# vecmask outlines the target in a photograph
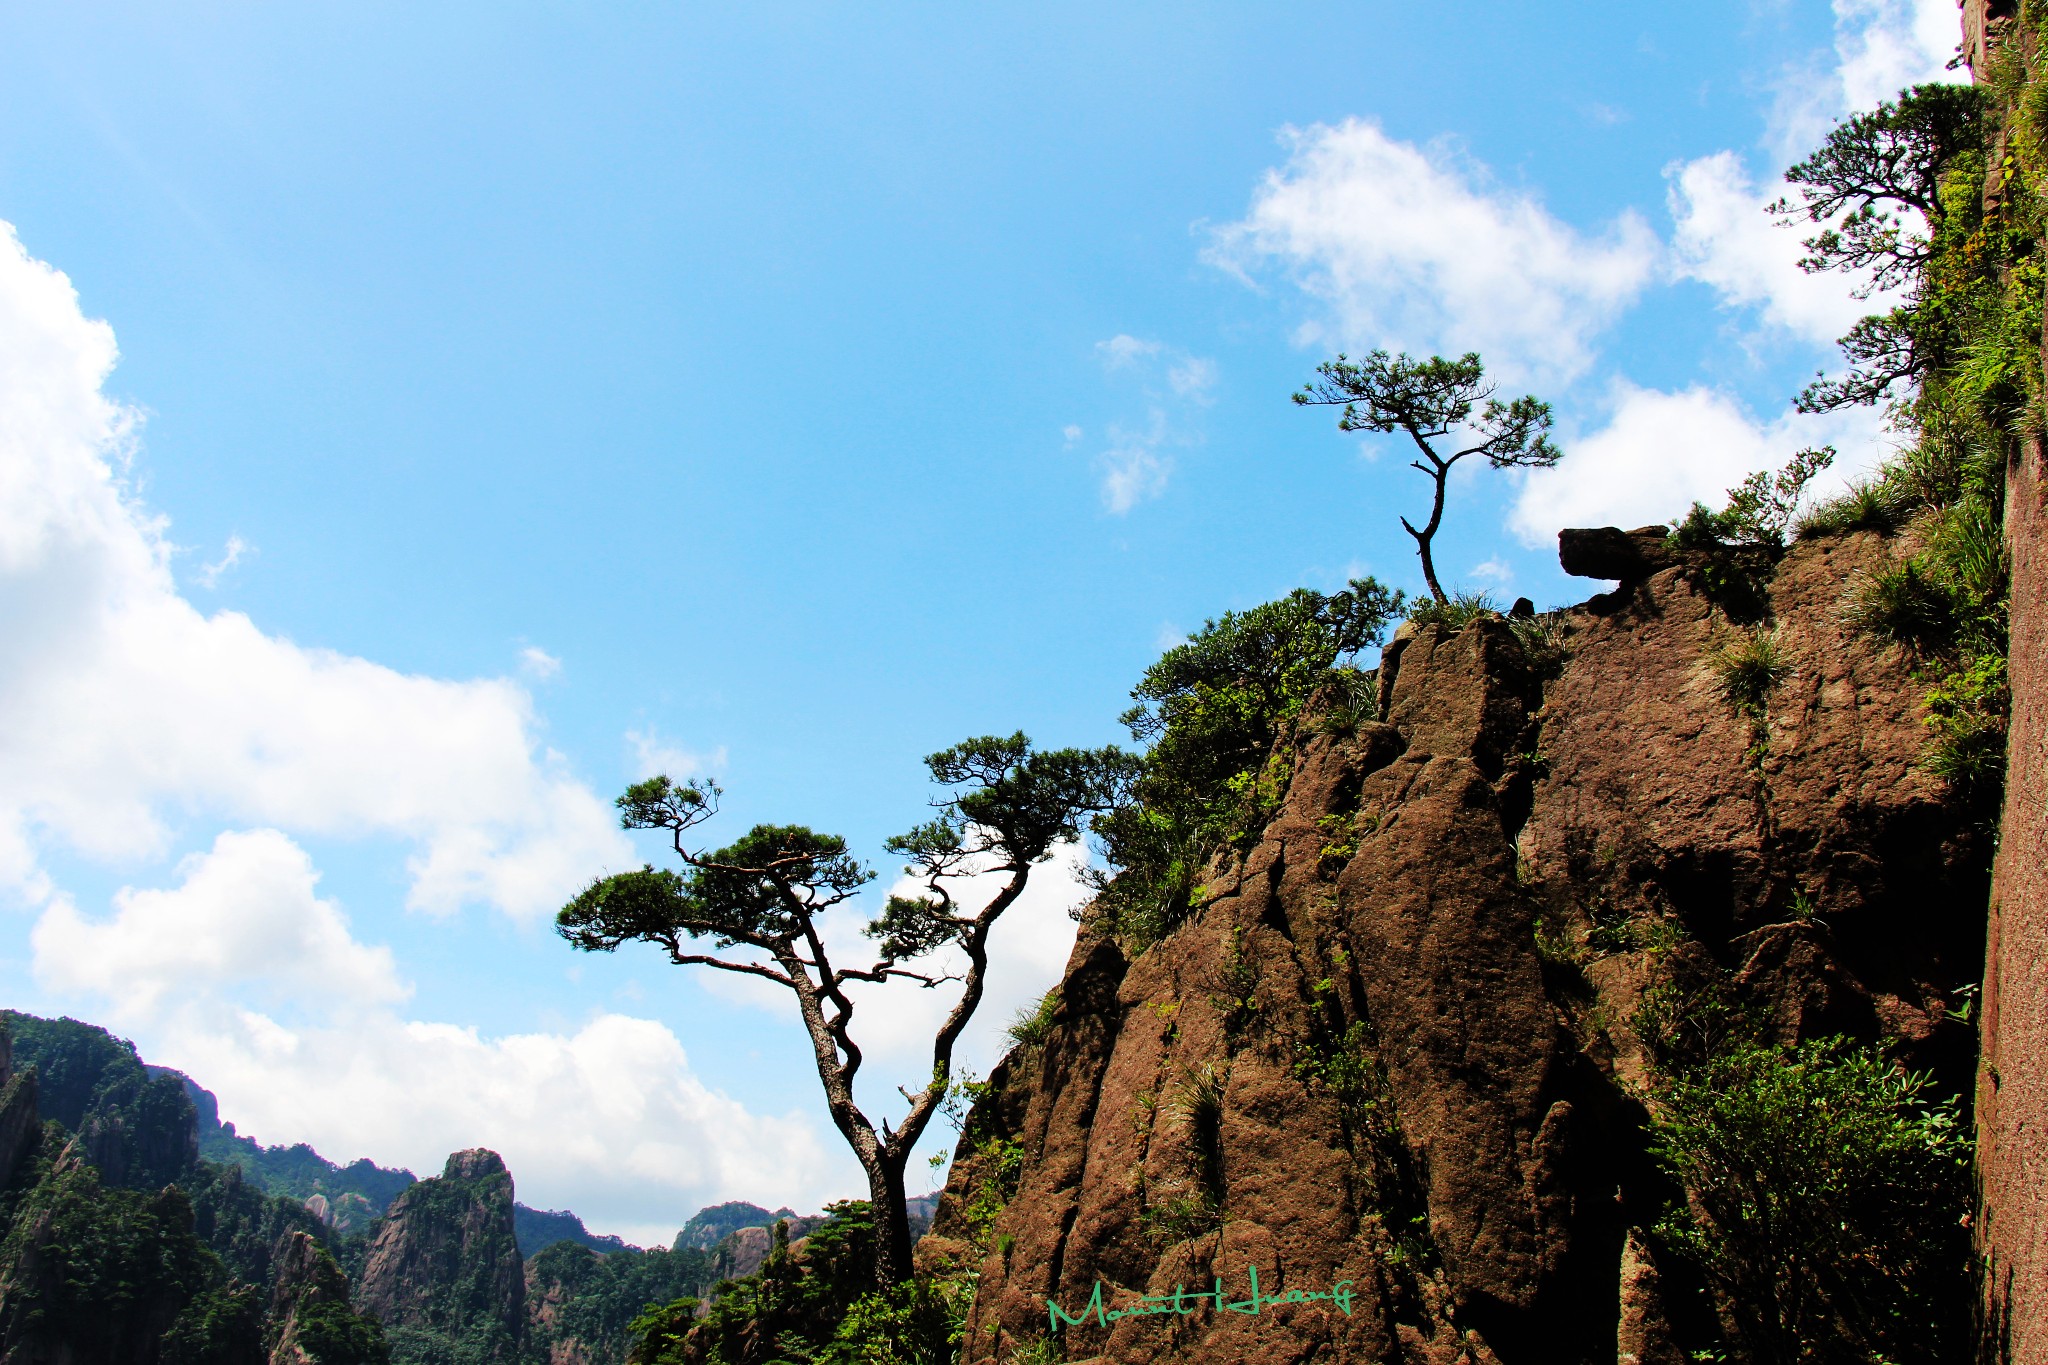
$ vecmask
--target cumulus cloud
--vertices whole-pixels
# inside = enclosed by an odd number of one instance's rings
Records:
[[[1726,305],[1756,309],[1762,320],[1812,344],[1829,345],[1865,314],[1889,306],[1885,296],[1857,299],[1848,280],[1837,274],[1810,274],[1799,269],[1803,238],[1812,230],[1768,214],[1764,208],[1780,193],[1780,187],[1755,184],[1740,156],[1726,151],[1669,169],[1669,206],[1676,226],[1671,252],[1676,277],[1698,280],[1714,289]]]
[[[1959,79],[1949,65],[1961,44],[1960,18],[1955,0],[1834,0],[1835,35],[1832,68],[1822,72],[1793,72],[1785,78],[1772,117],[1768,141],[1780,158],[1788,161],[1806,154],[1824,137],[1831,122],[1850,112],[1870,108],[1914,84]]]
[[[203,1079],[241,1130],[264,1141],[303,1140],[338,1160],[359,1154],[434,1175],[448,1152],[483,1145],[503,1155],[527,1203],[575,1209],[593,1227],[643,1245],[668,1241],[682,1221],[707,1202],[740,1197],[774,1206],[790,1200],[814,1205],[843,1191],[845,1174],[826,1160],[813,1126],[799,1108],[780,1116],[759,1116],[697,1079],[682,1043],[661,1023],[607,1012],[572,1032],[483,1036],[475,1028],[406,1019],[388,1009],[337,1024],[291,1027],[257,1011],[189,1007],[157,1030],[150,1057]]]
[[[89,921],[66,897],[58,896],[40,918],[31,939],[40,978],[53,989],[101,996],[119,1020],[151,1018],[167,996],[254,985],[275,995],[351,1006],[396,1001],[410,993],[398,980],[389,949],[356,943],[337,904],[316,895],[317,874],[308,855],[278,830],[221,832],[209,851],[186,858],[177,869],[182,884],[172,889],[120,891],[111,918]]]
[[[1531,194],[1494,185],[1485,170],[1460,159],[1446,144],[1425,148],[1391,138],[1374,121],[1349,119],[1339,124],[1286,129],[1287,164],[1266,174],[1244,219],[1219,229],[1206,256],[1248,278],[1276,267],[1323,304],[1323,316],[1306,330],[1303,339],[1328,345],[1458,353],[1476,349],[1505,378],[1563,380],[1582,372],[1592,359],[1594,338],[1650,283],[1661,251],[1652,231],[1631,212],[1590,237],[1555,218]]]
[[[1696,500],[1719,507],[1729,489],[1757,470],[1778,468],[1800,448],[1834,444],[1841,453],[1834,467],[1814,483],[1813,492],[1820,496],[1869,471],[1884,452],[1881,416],[1868,408],[1817,416],[1788,413],[1768,422],[1757,421],[1729,394],[1697,385],[1675,393],[1646,389],[1621,381],[1609,392],[1609,418],[1602,428],[1570,442],[1571,456],[1553,468],[1528,472],[1508,521],[1513,532],[1531,547],[1553,542],[1557,531],[1568,526],[1633,526],[1674,520]]]
[[[95,1003],[93,1012],[141,1035],[149,1060],[182,1069],[209,1085],[240,1130],[268,1142],[306,1141],[337,1160],[362,1155],[431,1175],[449,1152],[482,1144],[502,1153],[530,1201],[575,1208],[595,1226],[644,1243],[666,1240],[694,1208],[721,1198],[820,1201],[838,1187],[805,1115],[759,1116],[699,1081],[678,1038],[658,1022],[605,1013],[572,1032],[486,1037],[473,1028],[407,1018],[398,1010],[407,994],[388,949],[357,942],[339,905],[316,894],[317,875],[307,854],[277,830],[222,832],[210,850],[183,861],[173,888],[120,890],[110,916],[89,919],[62,895],[45,908],[31,936],[36,974],[46,987]]]
[[[26,253],[10,228],[0,225],[0,616],[9,622],[0,671],[0,882],[35,900],[48,892],[40,850],[50,840],[99,860],[162,854],[172,844],[174,819],[204,817],[328,835],[393,835],[412,844],[410,905],[439,913],[479,901],[523,917],[546,912],[595,868],[631,857],[603,802],[536,741],[537,721],[526,689],[506,678],[453,681],[412,675],[268,634],[240,612],[201,613],[177,592],[163,522],[137,503],[122,472],[132,453],[135,419],[101,391],[117,355],[111,329],[82,315],[68,279]]]
[[[1956,6],[1948,0],[1835,0],[1834,67],[1823,72],[1803,71],[1788,79],[1764,139],[1774,171],[1759,182],[1741,157],[1728,150],[1672,166],[1668,171],[1670,208],[1675,225],[1671,266],[1676,277],[1697,280],[1715,289],[1728,306],[1755,310],[1763,322],[1811,343],[1829,345],[1863,315],[1890,306],[1887,295],[1860,301],[1851,294],[1852,282],[1838,275],[1808,275],[1797,268],[1807,224],[1782,225],[1764,212],[1765,205],[1785,192],[1774,170],[1805,156],[1821,143],[1835,120],[1890,99],[1911,84],[1958,79],[1947,67],[1961,37]]]

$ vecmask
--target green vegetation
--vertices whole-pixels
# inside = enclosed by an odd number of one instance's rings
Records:
[[[1353,1021],[1339,1037],[1312,1037],[1297,1044],[1293,1075],[1337,1101],[1345,1144],[1363,1177],[1358,1188],[1368,1210],[1378,1216],[1393,1242],[1404,1274],[1436,1267],[1438,1254],[1428,1232],[1427,1200],[1420,1174],[1408,1148],[1372,1028],[1363,1021]]]
[[[1341,356],[1318,367],[1318,378],[1293,397],[1301,405],[1343,405],[1339,430],[1408,434],[1421,457],[1410,464],[1433,480],[1432,513],[1420,530],[1403,517],[1400,522],[1417,543],[1424,578],[1434,600],[1448,600],[1436,574],[1432,553],[1433,539],[1442,524],[1450,470],[1469,456],[1482,455],[1495,468],[1533,468],[1554,466],[1562,452],[1548,440],[1552,421],[1550,406],[1529,395],[1504,403],[1498,400],[1476,352],[1452,360],[1436,355],[1423,362],[1375,349],[1360,363]],[[1437,445],[1463,429],[1479,437],[1478,443],[1445,454]]]
[[[1724,972],[1697,968],[1667,976],[1647,992],[1633,1022],[1650,1059],[1651,1152],[1676,1194],[1652,1231],[1659,1250],[1694,1270],[1711,1296],[1738,1358],[1791,1365],[1813,1362],[1934,1362],[1967,1358],[1971,1307],[1968,1215],[1972,1204],[1970,1139],[1956,1099],[1933,1097],[1930,1077],[1898,1067],[1884,1047],[1837,1037],[1784,1046],[1770,1041],[1762,1012],[1741,1002]]]
[[[1061,997],[1057,986],[1050,990],[1034,1005],[1020,1010],[1003,1032],[1013,1047],[1034,1047],[1040,1045],[1050,1033],[1057,1015]]]
[[[1750,723],[1750,762],[1760,762],[1768,748],[1768,701],[1771,694],[1791,671],[1773,630],[1755,627],[1738,631],[1732,640],[1710,653],[1707,662],[1715,678],[1717,691],[1733,711]]]
[[[648,1310],[629,1324],[635,1341],[629,1360],[635,1365],[946,1365],[956,1359],[971,1285],[925,1280],[878,1284],[875,1276],[877,1229],[866,1201],[846,1201],[828,1206],[826,1222],[793,1247],[785,1223],[777,1222],[770,1254],[757,1274],[719,1284],[707,1309],[690,1296]]]
[[[1136,949],[1156,940],[1185,918],[1198,897],[1201,872],[1218,852],[1255,837],[1278,807],[1291,773],[1291,755],[1279,741],[1312,695],[1329,686],[1356,711],[1376,685],[1371,675],[1340,665],[1379,642],[1406,602],[1403,596],[1366,577],[1331,596],[1302,588],[1281,599],[1210,621],[1188,641],[1165,652],[1131,692],[1136,705],[1121,718],[1134,738],[1149,745],[1125,800],[1093,824],[1114,875],[1099,878],[1095,914]]]
[[[261,1365],[281,1324],[270,1314],[279,1271],[272,1261],[282,1238],[302,1231],[326,1249],[333,1235],[297,1201],[268,1195],[236,1168],[193,1159],[196,1114],[180,1075],[146,1069],[130,1044],[89,1023],[5,1013],[15,1066],[35,1069],[47,1116],[37,1144],[0,1188],[0,1345],[22,1357],[202,1365]],[[310,1309],[299,1336],[318,1365],[385,1365],[377,1326],[352,1312],[343,1293],[339,1301]]]
[[[844,840],[797,826],[759,825],[723,850],[694,852],[684,843],[688,832],[717,812],[716,785],[679,786],[664,776],[633,785],[616,801],[627,829],[666,831],[688,874],[650,868],[597,879],[558,914],[558,930],[577,949],[608,952],[631,940],[660,947],[674,964],[708,967],[767,979],[790,991],[812,1042],[830,1117],[869,1177],[874,1285],[888,1288],[911,1278],[911,1245],[904,1179],[907,1158],[951,1092],[953,1046],[981,1001],[990,929],[1024,891],[1034,866],[1082,836],[1084,820],[1122,802],[1139,762],[1119,749],[1038,751],[1020,734],[975,738],[926,758],[933,781],[947,790],[937,817],[887,842],[923,888],[914,896],[893,896],[864,932],[878,944],[872,966],[834,967],[817,928],[818,917],[849,899],[875,875],[849,853]],[[960,997],[934,1036],[930,1077],[897,1123],[876,1126],[854,1101],[854,1081],[863,1057],[849,1035],[848,983],[905,980],[936,988],[941,976],[900,966],[944,949],[964,957]],[[983,910],[968,914],[952,897],[961,878],[991,872],[1005,880]],[[688,950],[707,937],[715,950],[748,949],[742,958]]]
[[[1871,529],[1902,541],[1896,562],[1857,583],[1845,613],[1852,624],[1909,652],[1925,690],[1926,765],[1968,798],[1994,809],[2002,783],[2009,698],[2005,670],[2007,567],[2001,529],[2005,467],[2027,434],[2040,428],[2044,216],[2040,193],[2048,167],[2041,89],[2025,53],[2039,44],[2004,43],[1982,88],[1927,84],[1835,127],[1819,151],[1786,172],[1794,191],[1775,211],[1816,225],[1803,266],[1811,271],[1844,270],[1903,296],[1895,308],[1863,319],[1842,341],[1850,372],[1812,384],[1800,400],[1808,411],[1882,401],[1910,443],[1879,475],[1809,513],[1798,526],[1803,536]],[[1993,116],[2003,110],[2007,132],[1991,165]],[[2039,7],[2023,6],[2022,23],[2039,28]]]
[[[541,1352],[552,1342],[579,1343],[593,1361],[622,1361],[637,1335],[636,1320],[653,1305],[668,1305],[686,1297],[693,1305],[716,1280],[706,1249],[680,1246],[671,1250],[625,1251],[600,1254],[573,1240],[559,1240],[532,1256],[528,1263],[529,1291],[560,1300],[539,1340],[529,1344]]]
[[[1968,1355],[1970,1143],[1956,1100],[1929,1100],[1929,1077],[1900,1070],[1881,1048],[1833,1039],[1784,1048],[1749,1040],[1713,1050],[1701,1061],[1660,1076],[1654,1088],[1653,1155],[1686,1195],[1655,1229],[1663,1245],[1702,1274],[1749,1358],[1769,1362],[1938,1362]]]

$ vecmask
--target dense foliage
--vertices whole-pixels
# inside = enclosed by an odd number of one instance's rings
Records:
[[[1300,588],[1282,599],[1213,620],[1150,666],[1131,695],[1137,704],[1121,718],[1136,739],[1149,744],[1128,801],[1093,825],[1115,875],[1102,879],[1095,913],[1138,945],[1155,939],[1183,918],[1196,901],[1201,870],[1218,851],[1261,830],[1284,794],[1290,757],[1274,748],[1287,727],[1317,690],[1334,685],[1377,718],[1373,676],[1341,665],[1377,643],[1405,605],[1403,595],[1365,577],[1335,595]]]
[[[945,1365],[956,1357],[966,1302],[947,1285],[923,1279],[878,1286],[873,1273],[875,1229],[869,1205],[861,1200],[828,1205],[826,1221],[793,1247],[784,1222],[775,1224],[770,1255],[756,1274],[717,1285],[707,1308],[691,1295],[650,1309],[633,1322],[633,1365]]]
[[[1805,269],[1846,271],[1899,297],[1894,307],[1863,319],[1842,341],[1851,370],[1840,378],[1818,380],[1800,400],[1811,410],[1882,401],[1909,442],[1878,476],[1815,510],[1801,523],[1802,535],[1868,528],[1901,538],[1895,563],[1858,584],[1850,610],[1853,622],[1911,652],[1924,685],[1929,766],[1964,794],[1993,809],[2002,783],[2009,698],[2005,670],[2007,566],[2001,527],[2005,468],[2021,442],[2040,425],[2044,216],[2038,189],[2048,168],[2038,82],[2028,70],[2022,44],[2006,43],[1984,88],[1927,84],[1836,126],[1818,152],[1787,171],[1794,191],[1776,210],[1816,225]],[[1994,153],[1989,137],[2002,104],[2006,131]]]
[[[1761,1362],[1935,1362],[1964,1358],[1970,1325],[1969,1231],[1971,1147],[1956,1100],[1931,1098],[1929,1077],[1899,1069],[1882,1048],[1826,1039],[1786,1049],[1745,1038],[1659,1075],[1653,1090],[1656,1112],[1652,1152],[1685,1195],[1657,1228],[1664,1246],[1701,1272],[1746,1356]]]

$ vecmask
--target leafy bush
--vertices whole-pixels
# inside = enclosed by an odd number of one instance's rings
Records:
[[[1121,718],[1135,739],[1150,743],[1129,804],[1096,820],[1093,828],[1116,875],[1098,879],[1097,914],[1138,948],[1155,940],[1184,918],[1196,898],[1201,870],[1218,850],[1257,833],[1278,806],[1291,773],[1288,756],[1274,752],[1284,729],[1316,691],[1332,680],[1334,665],[1379,642],[1388,623],[1401,612],[1406,598],[1367,577],[1331,596],[1301,588],[1277,601],[1213,620],[1150,667],[1131,694],[1136,704]]]
[[[822,1365],[950,1365],[957,1359],[971,1297],[967,1286],[924,1280],[915,1280],[867,1293],[850,1306],[832,1338],[818,1357]]]
[[[1717,513],[1697,501],[1685,518],[1674,527],[1671,538],[1677,548],[1696,551],[1712,551],[1730,547],[1756,549],[1774,553],[1783,551],[1786,531],[1793,526],[1807,485],[1818,474],[1831,465],[1836,453],[1831,446],[1799,451],[1775,474],[1765,471],[1754,472],[1742,484],[1729,491],[1729,503]]]
[[[1653,1156],[1687,1194],[1656,1229],[1664,1246],[1697,1269],[1712,1288],[1747,1357],[1764,1362],[1936,1362],[1965,1358],[1970,1320],[1969,1232],[1971,1146],[1955,1100],[1930,1101],[1927,1076],[1899,1070],[1880,1048],[1835,1039],[1786,1048],[1743,1042],[1659,1078],[1654,1088]]]

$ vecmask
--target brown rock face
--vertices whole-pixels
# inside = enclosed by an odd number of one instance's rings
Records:
[[[1667,527],[1658,525],[1626,532],[1614,527],[1569,529],[1560,532],[1560,563],[1568,574],[1597,579],[1610,579],[1632,584],[1675,562],[1674,554],[1666,547]]]
[[[2008,479],[2006,532],[2012,556],[2010,661],[2012,708],[2001,840],[1995,869],[1984,979],[1984,1047],[1977,1088],[1981,1209],[1979,1236],[1985,1263],[1987,1357],[2004,1363],[2048,1359],[2048,474],[2040,447],[2030,442]]]
[[[268,1365],[319,1365],[318,1359],[303,1342],[306,1319],[323,1305],[348,1306],[350,1299],[349,1282],[330,1256],[307,1233],[295,1231],[286,1233],[273,1252],[273,1277],[270,1319],[276,1340],[268,1356]]]
[[[525,1271],[513,1232],[513,1181],[498,1155],[482,1148],[451,1154],[441,1177],[421,1181],[405,1190],[393,1203],[368,1255],[357,1296],[358,1305],[389,1328],[409,1329],[482,1343],[488,1359],[516,1359],[524,1322]]]
[[[1670,1322],[1659,1270],[1630,1229],[1653,1204],[1631,1079],[1641,1076],[1640,1046],[1629,1026],[1645,988],[1682,959],[1718,965],[1787,1039],[1841,1031],[1890,1038],[1961,1084],[1975,1047],[1968,1028],[1944,1019],[1947,993],[1976,976],[1987,856],[1916,762],[1923,740],[1903,660],[1847,634],[1836,607],[1849,575],[1885,553],[1873,536],[1798,543],[1777,570],[1769,603],[1791,673],[1771,697],[1763,743],[1720,696],[1705,659],[1732,629],[1683,567],[1668,567],[1553,622],[1553,640],[1498,619],[1405,632],[1383,663],[1384,722],[1339,726],[1311,711],[1292,737],[1293,775],[1283,808],[1243,860],[1211,871],[1206,902],[1181,928],[1132,960],[1084,925],[1047,1041],[1004,1062],[970,1127],[981,1151],[956,1164],[926,1256],[986,1253],[965,1358],[993,1365],[1049,1330],[1048,1303],[1079,1317],[1099,1284],[1109,1310],[1153,1295],[1166,1311],[1061,1326],[1068,1359],[1108,1362],[1662,1362],[1682,1360],[1686,1325]],[[1014,1196],[984,1231],[968,1215],[1007,1147],[1020,1153]],[[1561,964],[1558,938],[1596,944],[1590,962]],[[1191,1303],[1220,1280],[1233,1312]],[[1329,1300],[1285,1300],[1344,1287],[1349,1314]],[[1266,1299],[1249,1311],[1251,1269]]]

